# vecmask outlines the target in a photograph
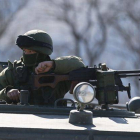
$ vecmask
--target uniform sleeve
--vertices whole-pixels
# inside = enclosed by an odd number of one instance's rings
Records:
[[[85,67],[84,63],[83,63],[82,59],[76,56],[63,56],[65,57],[60,57],[55,59],[54,61],[55,63],[55,68],[54,72],[59,74],[63,74],[68,73],[73,70],[79,69],[80,68]]]
[[[4,100],[8,102],[10,101],[9,96],[8,98],[6,93],[7,91],[8,90],[13,88],[13,82],[12,75],[11,71],[7,68],[3,70],[0,74],[0,99]]]

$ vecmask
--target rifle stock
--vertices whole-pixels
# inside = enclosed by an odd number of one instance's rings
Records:
[[[68,81],[69,79],[69,75],[68,74],[66,75],[61,75],[50,74],[46,75],[34,75],[34,88],[37,89],[41,87],[48,86],[53,87],[51,88],[55,88],[55,87],[59,82],[64,81]],[[45,79],[49,79],[50,80],[45,80]]]
[[[83,68],[76,70],[72,71],[69,73],[64,75],[52,74],[45,74],[37,75],[33,75],[34,83],[34,88],[37,89],[44,86],[49,86],[53,88],[55,88],[55,87],[59,82],[64,81],[88,81],[89,83],[89,80],[96,80],[96,75],[95,73],[97,69],[95,68]]]

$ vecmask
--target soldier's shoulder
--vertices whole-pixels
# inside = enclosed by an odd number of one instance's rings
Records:
[[[14,67],[14,65],[18,66],[23,65],[23,64],[22,60],[15,60],[13,64]]]
[[[20,60],[17,61],[16,59],[14,62],[11,62],[9,59],[8,62],[0,62],[0,72],[6,73],[5,72],[13,69],[14,67],[14,65],[21,65],[22,63],[22,61]]]
[[[13,64],[11,61],[8,61],[8,68],[9,70],[13,69],[15,65],[18,66],[16,65],[21,65],[22,63],[22,61],[20,60],[14,60]]]

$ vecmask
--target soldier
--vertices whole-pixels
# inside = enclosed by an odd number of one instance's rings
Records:
[[[50,87],[44,87],[40,88],[37,90],[33,90],[30,85],[29,83],[31,75],[31,74],[48,73],[64,74],[68,73],[73,70],[83,67],[84,67],[84,65],[81,59],[81,58],[74,56],[70,56],[60,57],[54,60],[50,59],[49,55],[51,55],[53,51],[53,45],[51,37],[45,32],[41,30],[32,30],[27,32],[23,35],[18,36],[17,40],[16,41],[16,45],[22,49],[23,51],[23,55],[19,61],[14,61],[14,63],[8,62],[8,67],[1,72],[0,75],[0,89],[1,87],[0,95],[0,99],[2,99],[10,103],[14,101],[18,102],[19,100],[20,94],[20,90],[24,89],[28,89],[30,93],[29,99],[29,103],[31,104],[44,105],[53,105],[55,101],[59,98],[63,98],[66,92],[68,92],[71,84],[70,81],[57,83],[59,84],[53,89]]]

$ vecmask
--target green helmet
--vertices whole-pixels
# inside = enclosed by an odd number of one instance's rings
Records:
[[[16,41],[16,46],[17,44],[20,48],[24,48],[36,51],[37,52],[48,55],[51,55],[53,51],[53,43],[51,38],[45,31],[39,30],[32,30],[27,32],[23,35],[18,36],[17,40]]]
[[[129,111],[132,111],[136,113],[140,113],[140,97],[136,97],[132,98],[129,102],[126,103],[127,107],[128,112]]]

